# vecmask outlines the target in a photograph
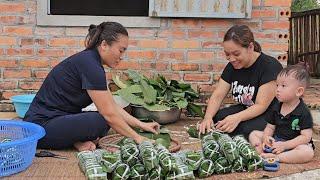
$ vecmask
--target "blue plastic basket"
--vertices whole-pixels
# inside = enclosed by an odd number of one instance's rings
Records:
[[[30,166],[35,155],[37,143],[37,141],[45,135],[45,130],[40,126],[36,124],[22,121],[10,120],[0,120],[0,177],[10,175],[25,170],[29,166]]]
[[[24,118],[25,115],[29,108],[31,103],[33,100],[35,96],[35,94],[27,94],[23,95],[20,95],[12,96],[11,99],[14,105],[16,112],[20,118]]]

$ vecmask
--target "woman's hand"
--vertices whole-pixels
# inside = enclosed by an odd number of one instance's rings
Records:
[[[146,131],[151,132],[155,134],[158,134],[159,128],[160,130],[160,125],[156,122],[147,123],[143,122],[142,122],[140,126],[140,128]]]
[[[198,124],[197,128],[201,134],[205,134],[207,132],[211,131],[213,124],[213,120],[211,119],[205,119],[199,124]]]
[[[278,142],[273,142],[272,149],[273,147],[273,149],[272,153],[277,154],[279,154],[283,152],[288,148],[286,148],[286,144],[285,142],[277,141]]]
[[[224,132],[230,133],[233,132],[241,121],[240,119],[233,115],[230,115],[226,117],[222,120],[217,123],[216,124],[215,128]]]

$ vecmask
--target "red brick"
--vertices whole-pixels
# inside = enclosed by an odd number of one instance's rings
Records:
[[[23,60],[19,63],[24,67],[32,67],[41,68],[48,67],[49,65],[49,64],[48,60]]]
[[[21,16],[5,15],[7,16],[0,16],[0,23],[5,24],[20,24],[24,22],[24,18]]]
[[[154,51],[128,51],[127,54],[128,58],[131,59],[137,60],[142,59],[154,59],[156,56],[156,52]]]
[[[163,51],[165,52],[160,52],[159,56],[159,60],[166,61],[177,60],[179,61],[184,60],[184,55],[183,51]]]
[[[204,19],[203,18],[202,23],[203,28],[223,28],[230,27],[232,24],[232,20],[231,22],[228,18],[227,20],[225,19]]]
[[[261,40],[268,39],[274,39],[275,37],[275,33],[260,32],[253,32],[255,40],[256,39],[263,39]]]
[[[172,42],[172,48],[184,48],[182,49],[189,48],[199,48],[200,44],[198,41],[186,40],[176,40]]]
[[[180,81],[181,79],[181,78],[180,74],[176,73],[160,73],[167,79]]]
[[[17,92],[10,90],[8,91],[3,91],[2,94],[2,99],[7,100],[8,100],[13,96],[21,94],[21,92]]]
[[[0,12],[3,13],[12,13],[12,12],[16,13],[20,13],[25,11],[25,4],[24,6],[23,2],[19,3],[0,3]]]
[[[261,6],[261,0],[253,0],[252,2],[252,6],[257,7],[257,6]]]
[[[37,13],[36,9],[37,11],[37,2],[35,1],[25,1],[25,2],[27,8],[27,12],[30,14],[36,14]]]
[[[221,42],[222,42],[224,37],[226,33],[226,31],[219,31],[218,33],[218,37],[219,39],[218,40],[216,39],[217,42],[219,40]],[[220,39],[221,37],[221,41]]]
[[[214,38],[214,33],[211,31],[195,30],[197,31],[193,30],[190,30],[188,33],[189,38]]]
[[[141,69],[144,70],[155,69],[155,63],[151,62],[141,62]]]
[[[172,27],[176,28],[179,27],[179,28],[182,27],[192,28],[199,27],[199,23],[200,24],[198,19],[173,19],[172,22]]]
[[[59,57],[64,56],[64,51],[60,49],[39,49],[38,51],[38,55],[40,56],[55,57]]]
[[[157,71],[164,71],[168,69],[168,63],[156,63],[155,68]]]
[[[16,70],[9,70],[5,69],[4,72],[4,78],[30,78],[31,76],[31,71],[26,69],[24,70],[14,69]]]
[[[62,60],[63,59],[53,59],[49,61],[50,67],[52,67],[52,68],[59,64]]]
[[[7,46],[16,45],[17,42],[15,37],[10,37],[0,36],[0,45]]]
[[[17,49],[9,48],[11,49],[7,49],[7,55],[14,56],[29,56],[34,55],[34,53],[33,49]]]
[[[289,28],[289,21],[264,21],[262,24],[262,29],[267,30],[275,29],[284,30],[288,30]]]
[[[184,80],[187,81],[191,81],[202,82],[206,82],[210,81],[211,77],[211,75],[210,74],[206,74],[202,73],[200,74],[185,74],[184,76]]]
[[[84,48],[83,49],[85,48],[85,39],[80,39],[79,42],[79,46]]]
[[[259,10],[257,9],[255,10],[256,9],[252,10],[252,18],[269,18],[276,17],[276,11],[274,10],[265,10],[267,9],[263,10]]]
[[[190,51],[192,52],[188,52],[188,60],[203,61],[212,61],[214,57],[214,52],[210,52],[194,51]]]
[[[158,36],[162,38],[171,38],[171,37],[176,39],[181,38],[185,38],[186,36],[186,35],[185,31],[181,30],[175,30],[169,29],[171,30],[166,30],[160,31]]]
[[[13,67],[18,67],[18,64],[16,60],[0,60],[0,67],[12,68]]]
[[[279,9],[278,14],[279,19],[282,20],[288,20],[288,19],[291,15],[291,11],[290,7],[286,8],[283,8]]]
[[[71,56],[83,50],[84,49],[68,49],[70,48],[64,50],[65,54],[65,56],[69,57],[70,56]]]
[[[69,38],[54,38],[49,41],[49,45],[53,47],[58,46],[77,46],[79,43],[79,41],[75,39]]]
[[[224,51],[223,50],[219,50],[218,52],[217,50],[217,57],[218,59],[222,59],[226,60],[226,56]]]
[[[140,64],[138,62],[130,61],[120,61],[120,62],[116,68],[114,69],[120,70],[135,69],[135,70],[140,69]]]
[[[36,38],[38,39],[30,38],[22,38],[20,42],[20,45],[23,46],[29,46],[38,45],[45,46],[47,44],[46,39],[40,39]]]
[[[19,24],[34,24],[32,25],[36,24],[36,16],[24,15],[26,16],[23,16],[21,20],[23,22],[16,23]]]
[[[78,36],[83,37],[83,40],[88,33],[88,28],[86,27],[67,27],[66,30],[66,36]]]
[[[216,84],[211,85],[205,84],[201,84],[199,85],[200,93],[212,93],[216,88]]]
[[[221,63],[205,64],[201,64],[201,71],[204,72],[222,72],[225,67],[227,62],[225,63]]]
[[[261,43],[261,46],[263,50],[270,50],[283,51],[287,51],[288,49],[288,43]]]
[[[130,28],[128,29],[129,37],[148,37],[146,38],[154,37],[155,35],[155,31],[152,29],[146,29],[138,28],[140,29],[134,28]]]
[[[16,26],[5,26],[4,29],[4,33],[11,35],[32,35],[32,27],[28,27]]]
[[[136,40],[129,39],[129,45],[128,46],[130,50],[130,48],[134,48],[138,47],[138,41]]]
[[[19,88],[23,89],[24,90],[36,90],[40,89],[40,88],[42,84],[42,82],[37,82],[31,81],[33,82],[27,81],[20,81],[19,84]]]
[[[38,27],[38,25],[35,29],[35,35],[48,35],[59,36],[63,36],[64,34],[64,28],[60,27]]]
[[[3,90],[12,90],[17,88],[17,83],[18,85],[17,81],[1,81],[0,84],[0,89]]]
[[[34,72],[34,76],[37,78],[46,78],[47,74],[48,76],[49,71],[47,70],[37,70]]]
[[[222,41],[204,41],[206,42],[202,42],[202,48],[212,48],[221,47],[222,45]]]
[[[261,22],[259,21],[249,21],[242,19],[243,20],[238,20],[237,19],[236,24],[240,25],[244,24],[246,25],[251,29],[260,29],[261,25]]]
[[[196,64],[180,63],[176,64],[172,64],[172,70],[177,71],[197,71],[199,68],[200,67]]]
[[[139,47],[144,48],[167,48],[168,44],[168,42],[164,40],[150,40],[144,39],[146,40],[139,40],[138,45]]]
[[[289,7],[291,6],[291,1],[293,0],[264,0],[264,6],[269,6],[273,7],[277,6],[276,7],[280,6],[284,6]]]
[[[0,48],[0,55],[3,55],[4,54],[4,50]]]
[[[152,70],[154,69],[158,71],[164,71],[168,69],[168,63],[156,63],[148,62],[145,62],[141,63],[141,69],[145,70],[146,69],[152,69]]]

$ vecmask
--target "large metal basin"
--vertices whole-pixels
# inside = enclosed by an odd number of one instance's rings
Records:
[[[175,122],[180,119],[181,111],[181,109],[177,108],[173,108],[169,110],[163,111],[150,111],[141,106],[135,105],[131,105],[132,111],[132,115],[137,118],[150,119],[151,119],[159,123],[160,124],[166,124]]]

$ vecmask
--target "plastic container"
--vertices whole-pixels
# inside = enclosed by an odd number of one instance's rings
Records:
[[[24,170],[31,165],[32,161],[35,156],[37,143],[39,139],[45,135],[45,130],[40,126],[36,124],[23,121],[9,120],[0,120],[0,177],[10,175]]]
[[[23,94],[25,95],[20,95],[12,96],[11,99],[14,105],[16,112],[20,118],[24,118],[25,115],[29,108],[31,103],[33,100],[35,96],[35,94]]]

